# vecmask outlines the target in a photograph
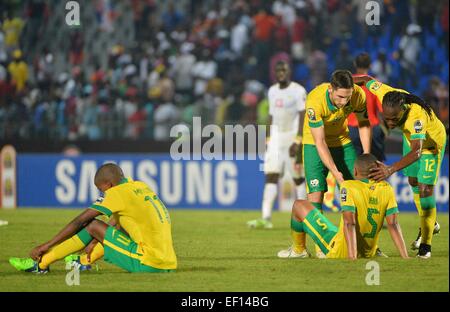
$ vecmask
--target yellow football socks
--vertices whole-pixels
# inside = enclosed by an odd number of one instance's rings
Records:
[[[89,265],[94,263],[98,260],[102,258],[104,254],[104,248],[101,243],[97,243],[93,250],[92,250],[90,258],[90,261],[88,261],[87,254],[84,254],[80,256],[80,263],[83,265]]]
[[[420,203],[422,210],[422,214],[420,218],[421,222],[421,226],[422,242],[420,243],[424,244],[431,245],[434,227],[436,220],[436,205],[435,201],[434,196],[430,196],[425,198],[420,198]]]
[[[296,221],[294,218],[291,218],[291,235],[293,239],[293,248],[296,253],[300,253],[304,251],[306,248],[306,234],[303,229],[303,222]]]
[[[50,264],[67,256],[84,248],[92,240],[92,236],[88,233],[86,229],[83,229],[75,235],[63,242],[54,247],[49,251],[43,255],[39,263],[39,268],[43,269],[47,268]]]

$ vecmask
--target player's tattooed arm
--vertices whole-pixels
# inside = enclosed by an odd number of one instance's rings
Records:
[[[87,209],[84,211],[63,228],[56,236],[49,241],[35,248],[31,251],[30,256],[35,260],[37,260],[51,248],[56,245],[62,242],[71,237],[77,233],[91,222],[96,217],[102,213],[98,211],[93,209]]]
[[[371,169],[370,168],[369,179],[372,179],[376,181],[381,181],[386,179],[390,177],[393,173],[398,171],[410,165],[418,160],[421,156],[422,148],[423,144],[423,140],[420,139],[416,140],[411,140],[411,151],[400,159],[399,161],[390,166],[384,164],[384,163],[377,161],[378,166]]]

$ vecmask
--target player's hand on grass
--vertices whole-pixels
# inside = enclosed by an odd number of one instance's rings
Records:
[[[369,178],[378,182],[381,181],[388,179],[394,172],[393,167],[391,166],[386,165],[383,163],[379,161],[377,161],[377,166],[370,169],[369,172]]]
[[[50,246],[46,243],[35,248],[30,252],[30,256],[33,260],[38,261],[41,257],[43,255],[50,249]]]

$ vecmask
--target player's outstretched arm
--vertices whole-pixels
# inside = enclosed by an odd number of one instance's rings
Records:
[[[61,230],[54,238],[47,242],[33,249],[30,254],[31,258],[37,261],[42,255],[46,253],[49,249],[71,237],[77,233],[87,225],[96,217],[101,214],[99,211],[92,209],[87,209],[84,211]]]
[[[409,258],[406,247],[401,230],[400,225],[397,218],[397,213],[388,216],[386,216],[387,226],[391,237],[394,243],[402,258]]]
[[[352,260],[356,260],[357,258],[357,249],[356,230],[356,226],[355,213],[354,213],[350,211],[344,211],[343,213],[344,229],[344,234],[347,245],[348,253],[348,258]]]
[[[399,161],[390,166],[388,166],[378,161],[377,162],[377,166],[371,169],[370,168],[369,178],[378,181],[386,180],[388,178],[394,173],[410,165],[418,160],[421,156],[422,146],[424,141],[420,139],[418,140],[411,140],[411,151],[400,159]]]
[[[344,180],[342,173],[338,170],[336,165],[332,157],[329,149],[326,143],[325,136],[325,131],[323,126],[316,128],[311,128],[311,132],[319,155],[323,163],[330,171],[336,179],[340,185]]]

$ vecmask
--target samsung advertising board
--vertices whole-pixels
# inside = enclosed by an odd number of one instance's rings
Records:
[[[265,176],[260,170],[261,161],[248,159],[242,160],[217,160],[209,161],[187,160],[173,161],[168,154],[152,154],[138,155],[114,154],[88,155],[72,157],[66,157],[59,155],[23,154],[17,156],[17,185],[18,207],[40,207],[71,208],[86,207],[96,200],[99,194],[93,182],[95,172],[100,165],[107,162],[115,162],[122,168],[126,176],[146,183],[158,194],[168,207],[174,208],[197,209],[260,209]],[[400,211],[416,211],[413,201],[413,195],[406,176],[396,172],[389,180],[395,191]],[[449,189],[448,166],[448,155],[442,163],[441,174],[435,191],[438,211],[448,212]],[[400,156],[389,156],[386,163],[390,164],[398,160]]]

